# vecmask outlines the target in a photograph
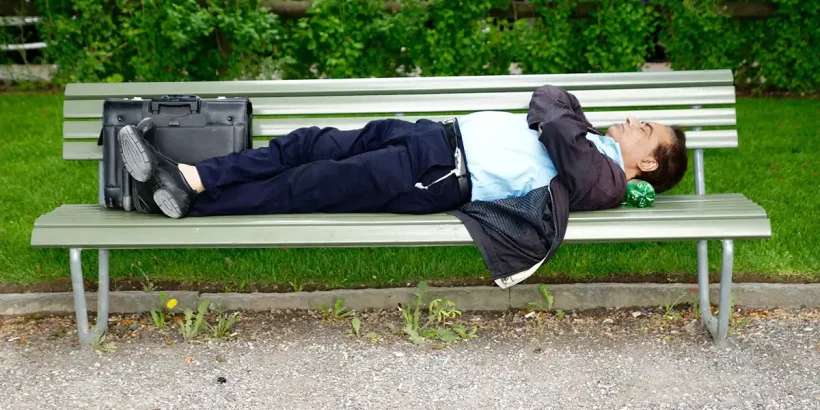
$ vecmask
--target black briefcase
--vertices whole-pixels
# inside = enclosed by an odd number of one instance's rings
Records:
[[[134,200],[143,189],[149,194],[152,187],[132,179],[124,167],[116,135],[124,125],[137,125],[143,118],[152,117],[156,128],[152,136],[147,140],[166,156],[181,163],[192,164],[206,159],[252,148],[253,137],[252,124],[252,107],[249,98],[203,98],[193,95],[171,95],[150,99],[108,99],[104,102],[101,134],[97,144],[103,146],[103,178],[105,207],[158,214],[159,209]],[[151,194],[140,196],[150,198]]]

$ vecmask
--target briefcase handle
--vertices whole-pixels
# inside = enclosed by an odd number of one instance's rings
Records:
[[[160,107],[189,107],[192,113],[198,113],[199,109],[200,97],[195,95],[167,95],[159,98],[152,99],[151,104],[151,109],[152,113],[159,113]]]

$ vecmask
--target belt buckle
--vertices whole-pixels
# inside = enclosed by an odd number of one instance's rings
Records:
[[[454,139],[453,143],[456,145],[454,151],[455,166],[454,175],[459,179],[463,178],[466,174],[464,164],[464,160],[461,149],[458,145],[458,139],[457,135],[451,135]],[[452,117],[441,122],[445,125],[455,124],[458,118]]]
[[[455,160],[455,171],[456,173],[454,175],[459,178],[465,175],[463,164],[463,158],[461,154],[461,151],[459,147],[456,147],[454,154]]]

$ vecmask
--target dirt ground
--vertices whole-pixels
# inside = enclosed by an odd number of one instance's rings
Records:
[[[404,408],[707,409],[820,409],[820,309],[784,310],[735,310],[728,341],[717,346],[698,323],[692,309],[684,305],[677,308],[540,313],[518,310],[501,313],[471,312],[452,319],[468,328],[476,326],[476,338],[447,343],[432,339],[414,345],[399,331],[404,325],[399,311],[357,312],[361,325],[358,337],[352,333],[351,317],[337,317],[319,312],[238,313],[236,324],[221,339],[207,333],[187,342],[181,335],[178,313],[163,330],[156,329],[149,315],[112,315],[109,335],[92,349],[80,349],[72,316],[5,318],[0,323],[0,394],[7,409],[80,408],[108,409],[235,408]],[[206,322],[216,323],[212,314]]]

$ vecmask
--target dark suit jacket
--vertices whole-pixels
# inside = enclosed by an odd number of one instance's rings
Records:
[[[527,118],[530,128],[541,130],[540,141],[548,152],[558,172],[548,186],[536,189],[521,197],[492,201],[473,201],[465,204],[450,213],[462,221],[479,249],[493,278],[500,287],[506,288],[526,278],[551,257],[563,240],[567,225],[569,212],[574,211],[606,209],[620,205],[626,193],[626,175],[616,163],[604,155],[586,137],[588,132],[600,134],[587,120],[576,97],[560,87],[546,85],[535,90],[531,99]]]

